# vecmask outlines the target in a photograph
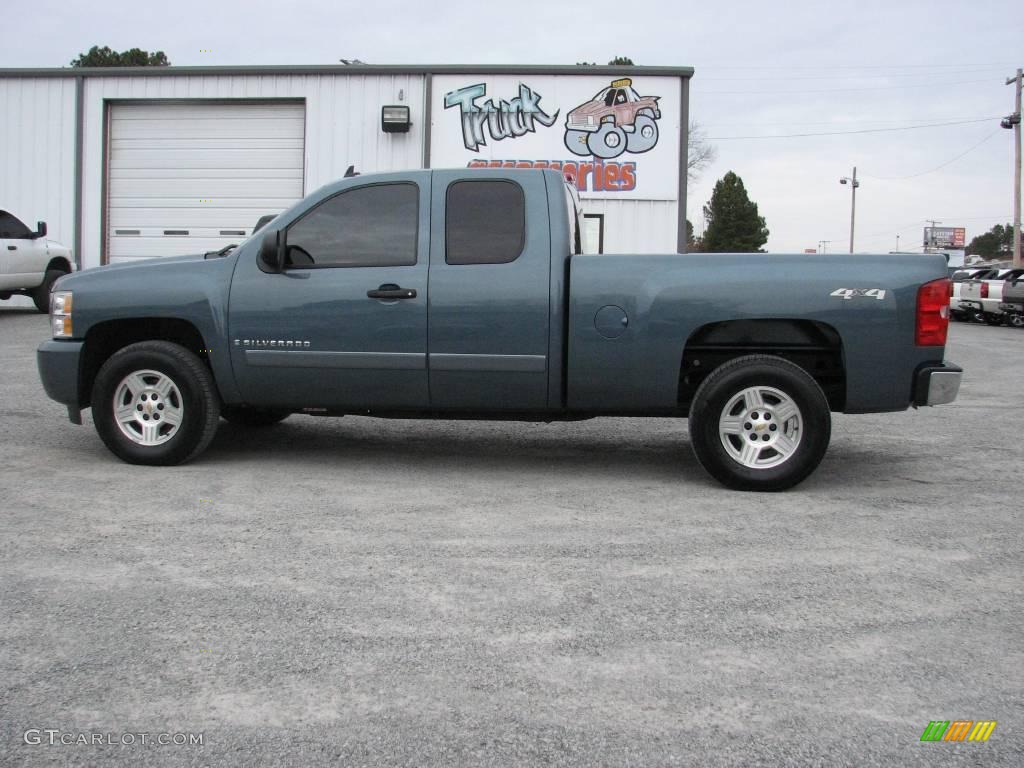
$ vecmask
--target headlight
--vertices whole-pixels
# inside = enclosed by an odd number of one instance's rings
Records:
[[[51,317],[52,333],[54,338],[72,338],[72,292],[53,292],[51,296]]]

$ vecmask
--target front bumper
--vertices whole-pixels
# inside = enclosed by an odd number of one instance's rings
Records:
[[[69,409],[79,409],[79,365],[84,342],[72,340],[49,340],[41,344],[37,350],[37,365],[44,389],[50,398],[69,407]]]
[[[963,369],[952,363],[944,362],[940,364],[929,364],[918,369],[915,379],[914,397],[913,402],[915,406],[931,406],[949,403],[953,402],[957,397],[962,378]]]

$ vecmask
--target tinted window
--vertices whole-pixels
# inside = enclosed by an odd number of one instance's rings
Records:
[[[454,265],[507,263],[515,260],[522,252],[525,239],[525,197],[519,185],[508,181],[479,180],[455,182],[449,186],[447,193],[446,222],[446,263]]]
[[[9,239],[25,239],[31,237],[32,231],[18,219],[6,211],[0,211],[0,238]]]
[[[363,187],[344,192],[322,203],[289,228],[287,232],[287,267],[320,267],[395,266],[415,264],[418,221],[418,187],[410,182]]]

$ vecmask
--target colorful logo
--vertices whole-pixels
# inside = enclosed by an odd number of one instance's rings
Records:
[[[977,742],[984,742],[988,740],[997,724],[997,721],[930,721],[921,736],[920,741],[937,742],[937,741],[956,742],[968,741]]]
[[[596,157],[592,162],[587,161],[537,160],[472,160],[466,166],[470,168],[535,168],[561,170],[567,181],[574,183],[580,192],[587,192],[592,190],[596,192],[628,192],[634,190],[637,184],[637,171],[635,162],[624,163],[609,161],[605,162]]]
[[[591,100],[579,105],[569,112],[566,120],[564,144],[573,154],[610,160],[627,152],[639,154],[650,151],[658,143],[659,133],[657,121],[661,116],[657,96],[641,96],[634,90],[630,77],[611,81],[610,86],[602,89]]]
[[[542,96],[523,83],[519,84],[519,95],[509,100],[500,99],[497,104],[491,99],[480,101],[486,94],[486,83],[478,83],[445,93],[444,109],[457,107],[460,112],[464,147],[478,153],[481,146],[487,146],[487,134],[495,141],[511,138],[517,138],[536,131],[535,123],[548,128],[557,120],[559,109],[549,115],[540,104]]]

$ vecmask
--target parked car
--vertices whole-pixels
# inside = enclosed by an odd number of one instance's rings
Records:
[[[961,321],[973,319],[970,312],[961,306],[961,293],[963,282],[972,279],[984,279],[997,273],[998,269],[988,268],[971,268],[967,269],[951,269],[950,308],[950,319]]]
[[[0,299],[5,300],[16,294],[30,296],[39,312],[47,312],[49,308],[49,295],[51,287],[57,279],[73,270],[73,263],[70,249],[57,242],[46,238],[47,230],[46,222],[38,221],[36,230],[31,230],[20,220],[9,212],[0,210]]]
[[[549,170],[454,169],[364,175],[330,184],[290,208],[238,247],[219,256],[166,258],[102,267],[59,279],[53,295],[53,339],[41,344],[37,360],[45,391],[81,423],[80,409],[92,405],[95,427],[110,450],[128,463],[176,465],[202,453],[216,432],[219,417],[245,424],[272,424],[294,413],[412,418],[479,418],[551,422],[612,415],[689,417],[690,442],[701,466],[726,486],[747,490],[781,490],[801,482],[819,465],[830,439],[831,412],[886,412],[953,401],[963,372],[945,359],[949,283],[942,255],[815,257],[802,254],[582,255],[576,245],[582,218],[560,172]]]
[[[973,313],[974,317],[990,325],[1001,325],[1006,319],[1003,311],[999,306],[1002,301],[1003,286],[1007,280],[1012,280],[1024,274],[1024,267],[1015,269],[999,270],[994,274],[984,277],[976,277],[965,281],[962,285],[960,293],[960,309],[969,313]]]
[[[999,306],[1004,313],[1008,324],[1019,328],[1024,327],[1024,274],[1005,281],[1002,294],[1002,301]]]

